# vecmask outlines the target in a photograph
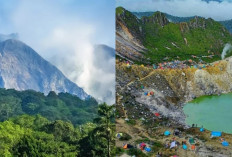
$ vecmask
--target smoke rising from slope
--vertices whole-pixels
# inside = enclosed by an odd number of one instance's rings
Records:
[[[115,18],[115,11],[114,0],[103,0],[99,1],[93,0],[66,0],[68,1],[60,0],[37,0],[33,1],[29,0],[8,0],[6,1],[0,1],[0,8],[1,12],[0,19],[0,33],[4,34],[8,34],[15,32],[19,34],[19,40],[24,42],[38,52],[43,57],[61,70],[67,78],[74,82],[92,96],[100,100],[111,104],[114,103],[114,96],[113,92],[115,81],[113,74],[102,67],[96,66],[95,59],[94,45],[101,44],[109,45],[114,48],[115,44]],[[113,59],[106,58],[104,53],[99,63],[104,62],[104,67],[109,67],[114,64]]]
[[[222,53],[221,56],[222,59],[225,59],[225,57],[227,53],[227,52],[232,50],[232,45],[227,43],[224,48]]]

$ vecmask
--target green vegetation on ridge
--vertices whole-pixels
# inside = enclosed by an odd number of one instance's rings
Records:
[[[164,13],[157,12],[152,15],[148,17],[143,17],[139,19],[134,15],[130,12],[120,7],[116,9],[117,16],[117,20],[123,22],[137,39],[141,41],[148,51],[145,54],[146,58],[152,63],[156,63],[163,62],[166,57],[168,62],[174,59],[185,60],[190,59],[194,60],[198,62],[202,60],[206,62],[212,62],[221,59],[221,53],[226,43],[232,43],[232,37],[228,30],[224,26],[217,22],[212,19],[205,19],[200,17],[196,17],[192,19],[188,22],[179,23],[175,23],[169,22]],[[197,58],[193,58],[192,55],[199,57]]]
[[[17,91],[13,89],[0,89],[0,121],[8,120],[8,118],[24,114],[34,115],[39,114],[51,121],[57,120],[61,120],[65,121],[70,122],[74,125],[78,125],[83,124],[87,122],[91,122],[97,115],[97,108],[98,104],[95,99],[91,98],[87,100],[83,100],[73,95],[66,93],[59,93],[58,96],[55,92],[51,92],[46,96],[42,93],[30,90],[22,91]]]

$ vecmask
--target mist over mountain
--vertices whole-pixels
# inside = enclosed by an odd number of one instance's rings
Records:
[[[0,34],[0,42],[10,39],[18,39],[18,34],[17,33],[13,33],[11,34],[6,35],[4,34]]]
[[[17,90],[22,90],[31,89],[42,92],[47,94],[51,91],[55,91],[56,93],[65,92],[78,96],[82,99],[85,99],[90,96],[82,89],[65,77],[61,71],[44,59],[36,52],[30,47],[24,43],[16,39],[16,34],[12,34],[8,36],[4,35],[0,35],[0,87],[10,89],[8,88],[13,88]]]
[[[115,102],[115,49],[112,48],[106,45],[97,45],[94,47],[93,58],[93,66],[98,70],[94,70],[93,73],[96,77],[93,77],[90,82],[91,87],[93,87],[91,90],[94,94],[102,100],[100,101],[106,102],[109,104],[114,104]]]

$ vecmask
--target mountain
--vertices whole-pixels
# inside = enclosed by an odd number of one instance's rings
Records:
[[[10,39],[18,39],[18,34],[16,33],[11,33],[13,34],[3,35],[5,34],[0,34],[0,42]]]
[[[221,53],[226,43],[232,43],[232,37],[228,30],[222,25],[218,22],[210,18],[206,19],[201,17],[196,16],[188,22],[184,22],[176,23],[169,21],[165,13],[159,12],[155,12],[150,16],[139,18],[129,11],[119,6],[116,10],[116,51],[119,56],[126,58],[132,61],[149,64],[154,63],[159,63],[165,60],[170,61],[174,59],[178,59],[182,60],[191,59],[199,62],[201,61],[210,62],[221,59]]]
[[[99,45],[95,45],[92,59],[93,57],[93,66],[98,70],[94,70],[92,73],[93,76],[91,80],[91,90],[94,95],[95,98],[99,98],[101,100],[98,102],[105,102],[110,105],[115,104],[115,49],[103,44]]]
[[[178,23],[183,22],[188,22],[193,19],[194,19],[195,16],[187,17],[181,17],[175,16],[165,13],[164,13],[167,18],[170,22]],[[232,18],[231,20],[219,21],[218,22],[222,24],[224,27],[228,29],[231,34],[232,34]],[[156,12],[132,12],[135,16],[141,19],[144,16],[151,16]]]
[[[22,90],[31,89],[42,92],[47,94],[51,91],[55,91],[56,93],[65,92],[75,95],[81,98],[81,99],[85,99],[89,97],[84,91],[83,89],[79,87],[64,76],[61,71],[60,71],[54,66],[44,59],[36,52],[32,48],[28,46],[24,43],[18,40],[5,38],[6,40],[0,41],[0,87],[10,89],[8,88],[13,88],[17,90]],[[4,37],[0,37],[0,39],[4,39]]]
[[[232,18],[231,20],[219,21],[219,22],[227,28],[230,32],[232,35]]]
[[[170,22],[178,23],[181,22],[189,22],[192,18],[193,20],[194,16],[188,17],[181,17],[175,16],[165,13],[164,13],[167,18]],[[144,16],[151,16],[156,12],[132,12],[136,17],[141,18]]]

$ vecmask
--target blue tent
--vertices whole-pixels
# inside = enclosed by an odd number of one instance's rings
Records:
[[[184,144],[182,147],[184,150],[187,150],[187,145]]]
[[[229,146],[229,143],[227,141],[223,141],[222,144],[224,146]]]
[[[144,95],[148,95],[148,92],[144,92]]]
[[[211,134],[211,136],[215,137],[219,137],[223,134],[220,132],[216,131],[212,131]]]
[[[152,68],[157,69],[157,66],[155,65],[152,66],[154,67]]]
[[[170,130],[169,132],[168,130],[164,132],[165,137],[166,136],[170,135]]]
[[[145,147],[145,149],[147,152],[151,152],[151,148],[147,147]]]
[[[200,132],[204,132],[204,128],[200,128]]]

